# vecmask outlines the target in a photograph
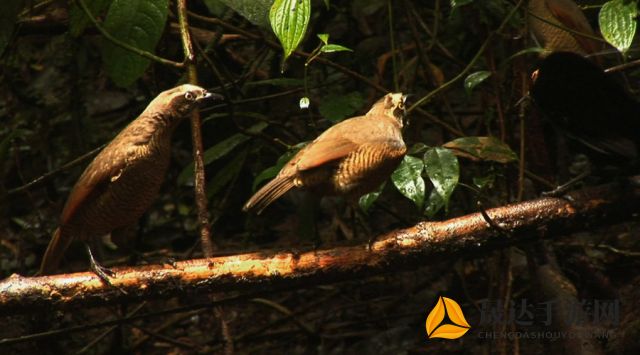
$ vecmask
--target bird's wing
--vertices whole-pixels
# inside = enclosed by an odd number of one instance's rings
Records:
[[[560,23],[570,29],[582,34],[595,36],[592,28],[589,24],[581,9],[576,4],[571,1],[565,0],[547,0],[546,4],[553,16],[557,18]],[[588,53],[594,53],[600,50],[598,42],[585,36],[571,33],[582,48]]]
[[[312,143],[299,153],[300,157],[295,163],[297,170],[302,171],[312,169],[332,161],[345,157],[358,148],[358,144],[348,139],[335,137],[319,140]]]
[[[120,154],[114,150],[110,148],[111,144],[103,149],[99,154],[85,170],[78,180],[70,193],[62,213],[61,222],[63,224],[67,223],[75,214],[79,208],[88,201],[92,200],[97,196],[104,192],[109,183],[117,180],[129,161],[132,154],[124,154],[119,150]]]

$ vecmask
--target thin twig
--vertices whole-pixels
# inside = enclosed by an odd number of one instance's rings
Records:
[[[7,195],[12,195],[20,193],[25,191],[48,180],[53,177],[60,173],[69,169],[81,163],[90,158],[97,153],[107,145],[105,143],[97,148],[71,161],[52,171],[46,173],[24,185],[17,187],[7,191]]]

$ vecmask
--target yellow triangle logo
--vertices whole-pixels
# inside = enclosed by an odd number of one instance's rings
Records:
[[[426,330],[429,339],[434,338],[457,339],[464,335],[470,328],[470,326],[466,320],[459,304],[452,299],[446,297],[440,296],[437,303],[426,318]],[[445,315],[447,316],[452,323],[444,323]]]

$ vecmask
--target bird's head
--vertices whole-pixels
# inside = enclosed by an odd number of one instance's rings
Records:
[[[160,105],[160,109],[171,113],[176,116],[183,117],[189,114],[194,109],[203,103],[209,101],[221,100],[222,96],[212,93],[201,87],[190,84],[184,84],[165,91],[159,94],[149,106]]]
[[[405,112],[405,103],[407,96],[400,93],[389,93],[380,99],[372,106],[371,110],[367,113],[368,115],[375,114],[383,115],[394,118],[399,124],[402,128]]]

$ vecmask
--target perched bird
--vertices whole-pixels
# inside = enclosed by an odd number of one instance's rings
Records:
[[[600,165],[608,164],[614,166],[628,165],[638,158],[640,146],[640,105],[611,74],[607,74],[595,63],[577,54],[569,52],[555,52],[540,61],[539,67],[532,75],[533,84],[530,91],[535,104],[561,132],[565,133],[572,141],[576,151],[583,153]]]
[[[270,204],[292,188],[304,188],[321,195],[338,195],[345,196],[349,199],[355,199],[378,188],[390,175],[402,160],[406,152],[406,147],[402,137],[402,131],[406,96],[401,93],[389,93],[375,103],[371,109],[363,116],[354,117],[343,121],[329,128],[295,155],[282,169],[276,177],[264,186],[249,199],[244,206],[243,211],[253,211],[259,214]]]
[[[53,273],[57,268],[65,251],[74,240],[87,242],[92,238],[100,237],[115,230],[132,225],[138,220],[156,198],[170,161],[171,139],[173,133],[179,122],[203,101],[221,97],[194,85],[185,84],[160,93],[141,114],[117,135],[92,161],[77,181],[68,198],[62,213],[59,227],[55,231],[42,260],[40,274],[45,275]],[[104,280],[104,269],[97,265],[90,252],[93,270]]]
[[[528,9],[529,13],[528,20],[530,29],[536,39],[545,50],[546,54],[557,51],[567,51],[585,55],[592,54],[601,50],[602,43],[586,36],[594,37],[596,35],[581,9],[571,0],[530,0],[528,3]],[[566,30],[567,28],[575,32],[570,32]]]

